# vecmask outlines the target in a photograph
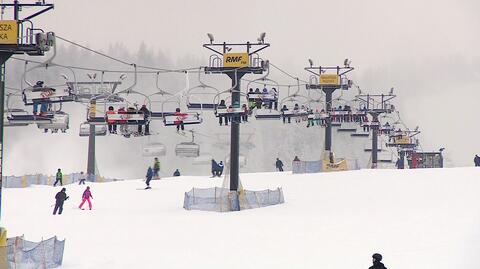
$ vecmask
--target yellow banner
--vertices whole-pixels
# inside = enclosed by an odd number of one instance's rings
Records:
[[[335,74],[321,74],[320,77],[320,85],[339,85],[340,83],[340,76]]]
[[[249,57],[248,53],[225,53],[223,56],[223,66],[226,67],[248,67],[249,65]]]
[[[322,168],[322,172],[326,172],[343,171],[347,171],[348,169],[347,162],[346,160],[342,160],[338,162],[334,163],[330,163],[329,160],[323,160]]]
[[[398,144],[411,144],[411,141],[410,137],[406,136],[401,136],[403,137],[399,137],[395,138],[395,143]]]
[[[0,44],[17,44],[18,40],[18,26],[17,21],[13,20],[1,20],[0,23]]]
[[[95,117],[96,113],[96,105],[95,103],[90,105],[89,115],[91,118]]]

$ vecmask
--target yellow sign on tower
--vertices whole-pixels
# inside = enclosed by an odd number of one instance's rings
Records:
[[[236,67],[234,68],[243,67],[248,67],[249,65],[249,57],[248,53],[225,53],[223,56],[223,66],[226,67]]]
[[[325,85],[330,86],[339,85],[340,83],[340,76],[336,74],[321,74],[320,77],[320,85]]]
[[[13,20],[1,20],[0,23],[0,44],[17,44],[18,42],[18,25],[17,21]]]

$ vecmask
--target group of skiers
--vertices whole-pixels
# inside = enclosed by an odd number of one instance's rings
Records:
[[[224,122],[227,127],[229,123],[233,120],[233,116],[234,112],[233,106],[229,105],[228,108],[224,100],[220,100],[220,102],[218,106],[217,105],[217,116],[219,119],[219,124],[221,127]],[[248,108],[246,104],[243,104],[241,108],[240,116],[239,121],[240,119],[240,123],[243,122],[248,122],[248,117],[251,113]],[[226,113],[218,113],[221,110],[226,110]]]
[[[126,128],[125,124],[126,120],[119,121],[113,120],[108,118],[108,115],[112,115],[117,113],[120,114],[134,114],[141,113],[144,115],[144,119],[145,123],[143,129],[143,125],[139,124],[138,126],[137,135],[150,135],[149,126],[149,120],[151,113],[146,106],[147,105],[142,105],[140,109],[137,109],[136,104],[135,107],[129,107],[126,109],[123,107],[119,108],[118,111],[115,111],[113,106],[109,106],[106,112],[106,116],[109,134],[117,134],[117,126],[119,123],[121,127]]]
[[[250,111],[254,109],[254,108],[261,109],[263,105],[264,108],[277,110],[278,108],[278,93],[277,89],[273,87],[271,89],[267,89],[266,86],[261,92],[259,88],[255,88],[255,92],[252,87],[249,90],[247,94],[248,103],[248,107]]]
[[[211,161],[211,166],[212,177],[219,177],[223,174],[224,166],[223,162],[221,160],[218,164],[213,158]]]
[[[66,193],[66,188],[62,188],[55,196],[55,203],[54,207],[53,214],[54,215],[58,214],[61,215],[63,211],[63,206],[65,201],[69,199],[69,195],[68,197]],[[80,207],[78,208],[83,210],[83,206],[87,201],[88,203],[89,209],[92,210],[92,206],[91,199],[93,199],[89,186],[87,186],[82,195],[82,201],[79,206]]]

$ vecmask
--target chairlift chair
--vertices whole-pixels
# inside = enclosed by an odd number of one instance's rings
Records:
[[[352,133],[351,136],[354,137],[369,137],[370,133],[370,131],[364,131],[363,128],[358,128],[355,133]]]
[[[181,157],[185,157],[189,158],[194,157],[198,157],[200,154],[200,146],[197,144],[193,142],[182,142],[178,144],[177,144],[175,148],[175,152],[176,156]]]
[[[195,140],[195,136],[194,131],[190,131],[192,134],[192,140],[189,142],[182,142],[176,145],[175,150],[175,152],[176,156],[181,157],[188,157],[186,158],[198,157],[200,154],[200,145],[199,145],[194,142]]]
[[[378,155],[378,162],[383,163],[392,163],[393,161],[393,154],[390,152],[380,152]]]
[[[37,123],[37,127],[40,129],[49,130],[53,133],[57,133],[59,129],[63,133],[65,133],[68,128],[69,130],[69,114],[66,113],[61,111],[56,111],[58,112],[51,112],[53,116],[51,122],[45,123]]]
[[[164,125],[167,126],[176,126],[183,123],[185,125],[201,124],[202,122],[202,118],[201,118],[199,113],[191,112],[179,112],[181,113],[176,113],[173,115],[168,115],[164,116]]]
[[[92,125],[90,123],[86,122],[80,124],[79,132],[79,136],[84,137],[86,137],[90,135],[90,130],[91,126],[93,126],[95,129],[95,136],[105,136],[107,133],[107,127],[105,124],[101,125]]]
[[[69,102],[74,101],[74,96],[70,87],[66,85],[64,86],[54,88],[48,87],[38,87],[34,86],[24,89],[22,93],[23,99],[25,105],[32,105],[44,103],[56,103]]]
[[[356,132],[357,130],[357,126],[358,124],[354,122],[343,122],[339,128],[336,130],[339,132]]]
[[[208,85],[201,81],[201,72],[198,72],[198,78],[200,85],[195,86],[191,88],[186,91],[187,101],[187,106],[188,110],[194,111],[201,110],[216,110],[217,105],[214,101],[214,97],[219,94],[220,91],[214,87]],[[201,101],[196,100],[196,98],[192,98],[195,96],[211,96],[210,100],[209,102]]]
[[[31,122],[15,120],[16,119],[25,118],[22,116],[28,116],[28,112],[22,109],[8,109],[4,111],[4,117],[3,119],[5,128],[6,127],[12,127],[27,126],[31,123],[35,123],[37,122],[31,121]],[[45,122],[49,122],[52,120],[50,119],[46,119]]]
[[[154,142],[146,144],[143,148],[142,155],[142,156],[147,157],[152,157],[165,156],[166,154],[166,147],[163,143],[157,142]]]
[[[256,119],[259,120],[278,120],[280,119],[282,114],[281,113],[280,111],[272,109],[267,109],[264,108],[260,109],[256,109],[254,114]]]

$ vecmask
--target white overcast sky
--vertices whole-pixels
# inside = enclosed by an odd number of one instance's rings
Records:
[[[209,55],[201,45],[208,40],[205,33],[212,32],[217,41],[255,41],[260,32],[266,32],[271,48],[265,51],[264,57],[303,79],[308,77],[303,69],[309,57],[321,65],[338,65],[348,56],[356,70],[353,76],[357,84],[368,89],[388,89],[395,85],[399,109],[413,129],[415,125],[421,125],[423,145],[429,149],[448,148],[457,165],[470,165],[473,154],[480,152],[477,135],[480,130],[478,120],[480,45],[480,0],[316,0],[312,1],[302,0],[291,1],[281,0],[244,1],[212,0],[140,0],[134,1],[112,0],[55,0],[55,9],[35,20],[37,26],[93,48],[106,50],[110,44],[123,43],[134,52],[143,41],[151,48],[169,53],[173,59],[189,54],[203,56]]]

